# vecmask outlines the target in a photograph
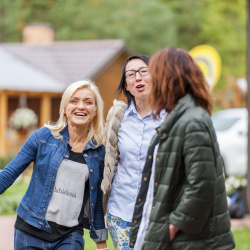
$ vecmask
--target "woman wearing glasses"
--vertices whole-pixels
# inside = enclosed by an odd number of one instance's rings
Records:
[[[106,150],[104,176],[101,187],[104,194],[104,210],[107,203],[107,222],[110,234],[116,249],[129,249],[129,240],[131,223],[136,199],[141,185],[141,174],[144,166],[149,143],[152,137],[156,133],[155,129],[160,125],[165,116],[165,111],[161,112],[158,119],[154,120],[151,114],[151,109],[147,101],[150,92],[149,83],[151,78],[148,70],[148,66],[150,58],[148,56],[139,54],[128,57],[124,64],[122,70],[122,77],[118,89],[119,94],[123,93],[127,99],[127,104],[120,101],[114,100],[114,104],[107,117],[105,142]]]

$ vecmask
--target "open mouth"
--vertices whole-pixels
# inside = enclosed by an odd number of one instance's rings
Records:
[[[144,85],[140,84],[135,87],[138,89],[140,89],[146,86]]]
[[[83,113],[74,113],[76,116],[81,117],[87,116],[87,114]]]

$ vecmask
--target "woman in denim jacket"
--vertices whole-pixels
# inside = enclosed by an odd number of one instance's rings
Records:
[[[108,234],[104,222],[104,217],[102,205],[102,194],[100,187],[103,176],[104,158],[105,150],[101,144],[103,133],[103,103],[98,89],[95,84],[90,81],[80,81],[70,85],[64,93],[61,100],[59,120],[55,124],[49,123],[32,134],[15,157],[4,169],[0,174],[0,193],[1,195],[33,161],[33,172],[29,186],[26,193],[17,209],[17,219],[15,225],[15,249],[33,248],[38,249],[84,249],[83,228],[90,229],[90,236],[96,243],[98,249],[107,249],[106,241]]]

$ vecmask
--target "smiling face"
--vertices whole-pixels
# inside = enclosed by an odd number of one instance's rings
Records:
[[[71,127],[75,126],[76,127],[89,127],[89,125],[96,115],[96,111],[95,98],[94,94],[91,90],[84,88],[75,91],[74,93],[67,104],[65,113],[68,121],[68,126]]]
[[[149,82],[151,78],[150,74],[143,76],[140,75],[139,72],[137,72],[134,78],[126,78],[126,90],[130,92],[135,98],[135,101],[143,100],[148,98],[150,91],[150,89]],[[125,71],[132,70],[139,70],[139,69],[144,67],[148,67],[148,66],[145,62],[140,59],[132,59],[127,63]]]

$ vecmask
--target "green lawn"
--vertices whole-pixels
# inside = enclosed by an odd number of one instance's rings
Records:
[[[5,193],[0,196],[0,215],[16,214],[15,213],[15,211],[28,186],[28,181],[29,180],[24,177],[18,180],[20,181],[15,182]],[[233,230],[233,234],[235,239],[236,245],[236,250],[249,250],[250,248],[250,228],[246,228],[238,230]],[[90,238],[88,229],[84,231],[85,249],[88,250],[94,250],[96,249],[96,245],[94,241]],[[110,250],[114,250],[114,248],[110,236],[107,243]]]
[[[250,228],[243,228],[245,229],[234,230],[232,231],[233,233],[236,244],[235,250],[249,250],[250,248],[250,236],[249,238],[250,232]]]
[[[235,250],[249,250],[250,248],[250,236],[249,238],[250,232],[250,228],[243,228],[245,229],[235,230],[232,231],[233,233],[236,244]],[[91,238],[90,239],[88,231],[85,230],[84,236],[85,242],[85,249],[88,250],[95,250],[95,244]],[[109,236],[108,245],[108,246],[110,250],[114,250],[114,249],[111,238]]]
[[[85,249],[88,250],[96,250],[96,246],[95,242],[91,239],[89,235],[89,231],[88,230],[84,230],[84,235],[85,245]],[[110,250],[114,250],[114,248],[110,235],[107,243],[108,247]]]
[[[4,194],[0,195],[0,215],[14,215],[17,208],[21,200],[25,193],[28,186],[29,181],[29,177],[27,176],[23,176],[17,180],[10,188],[6,190]],[[88,250],[96,249],[96,245],[94,241],[90,238],[88,229],[84,231],[85,249]],[[107,243],[110,250],[114,250],[114,248],[110,236]]]

